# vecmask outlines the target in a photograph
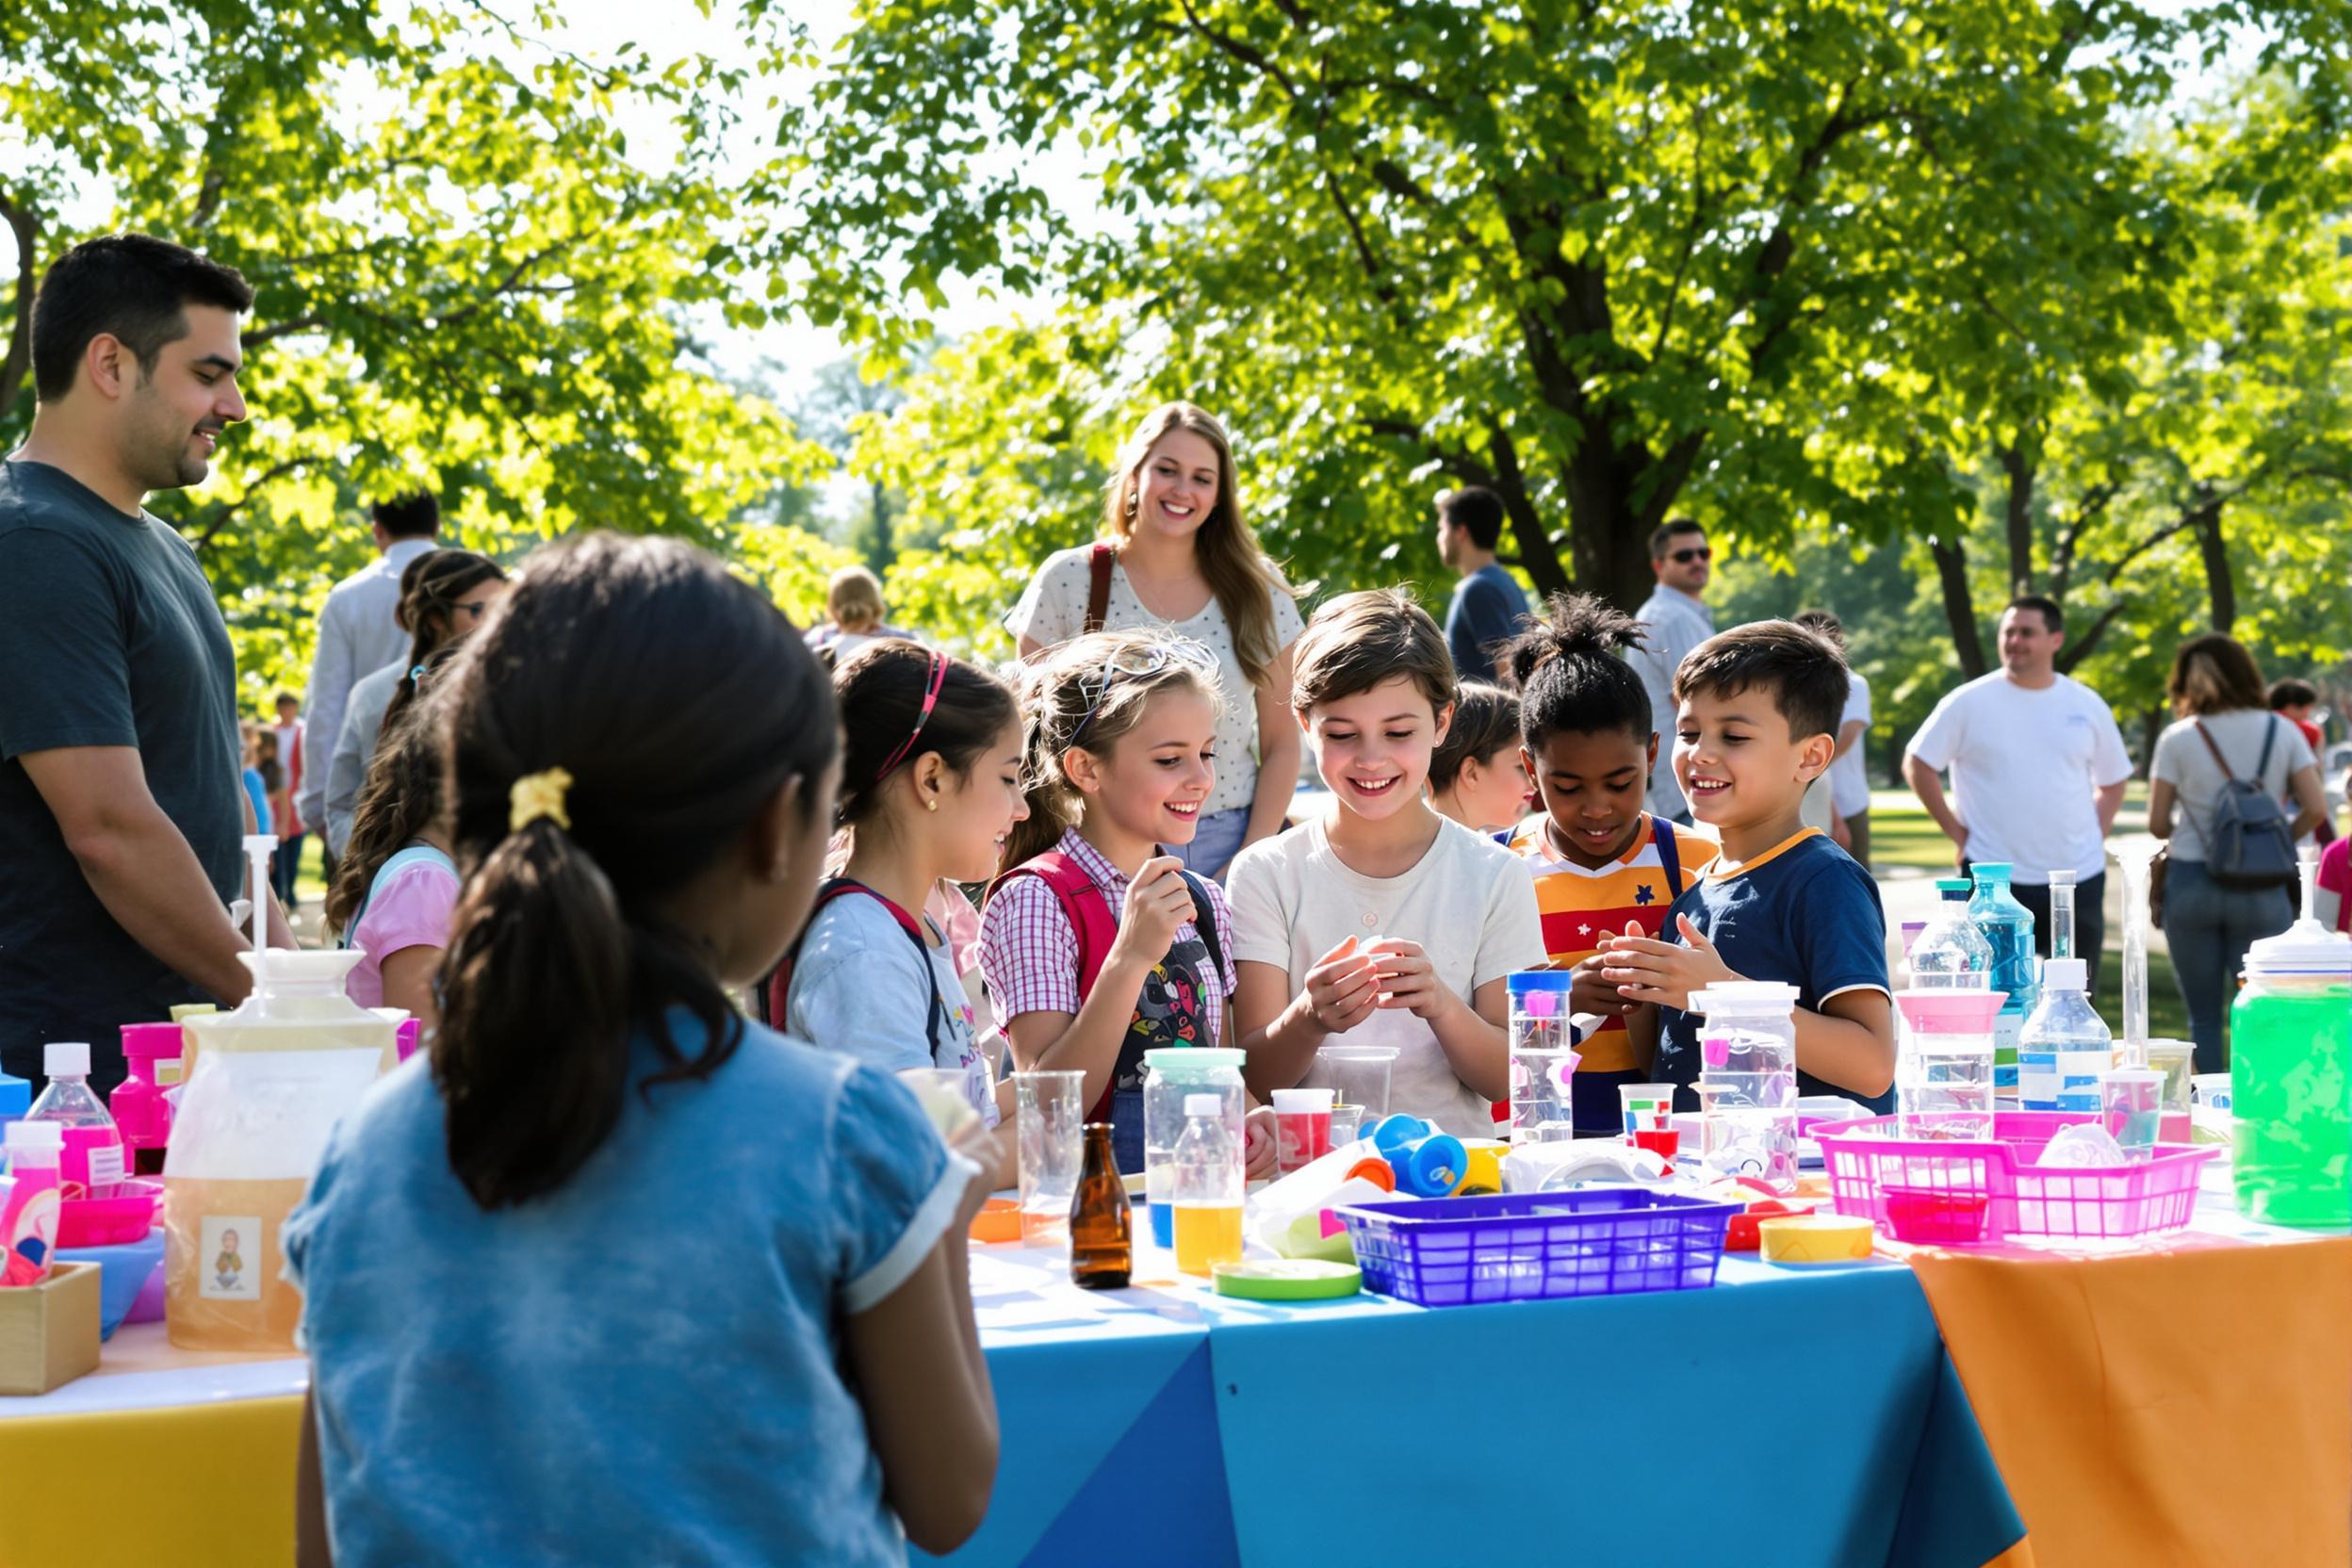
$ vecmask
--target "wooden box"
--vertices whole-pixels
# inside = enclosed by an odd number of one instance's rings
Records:
[[[100,1359],[101,1268],[96,1263],[63,1263],[57,1266],[50,1278],[35,1287],[0,1288],[0,1395],[42,1395],[96,1368]]]

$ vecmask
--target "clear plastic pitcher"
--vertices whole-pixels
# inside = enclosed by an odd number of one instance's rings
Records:
[[[256,975],[256,988],[236,1011],[191,1019],[187,1026],[200,1045],[175,1115],[165,1167],[167,1323],[172,1343],[189,1349],[293,1351],[301,1294],[281,1277],[283,1222],[305,1193],[334,1124],[355,1104],[394,1053],[395,1025],[352,1003],[344,991],[345,976],[363,956],[356,951],[271,951],[264,958],[250,952],[238,956]]]
[[[1720,1174],[1751,1176],[1787,1193],[1797,1184],[1797,1081],[1794,1010],[1800,991],[1796,986],[1769,982],[1733,982],[1715,986],[1691,994],[1690,1010],[1703,1014],[1699,1093],[1704,1109],[1704,1164]]]

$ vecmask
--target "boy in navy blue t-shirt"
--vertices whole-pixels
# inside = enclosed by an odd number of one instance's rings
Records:
[[[1830,765],[1849,680],[1844,659],[1825,638],[1789,622],[1771,620],[1723,632],[1694,649],[1675,672],[1674,693],[1678,708],[1674,770],[1696,818],[1721,836],[1723,857],[1674,901],[1663,940],[1629,933],[1608,940],[1601,972],[1630,1003],[1625,1019],[1637,1050],[1654,1049],[1652,1078],[1687,1086],[1699,1076],[1699,1015],[1687,1011],[1690,994],[1723,980],[1776,981],[1795,985],[1800,1093],[1844,1093],[1883,1113],[1890,1108],[1895,1053],[1883,906],[1870,874],[1827,837],[1801,823],[1805,788]],[[1685,1093],[1681,1108],[1696,1109],[1695,1098]]]

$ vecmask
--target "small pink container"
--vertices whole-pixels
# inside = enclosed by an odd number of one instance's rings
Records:
[[[160,1181],[135,1177],[122,1180],[115,1197],[101,1199],[71,1199],[60,1203],[57,1243],[59,1248],[90,1248],[122,1245],[142,1241],[153,1229],[162,1192]]]

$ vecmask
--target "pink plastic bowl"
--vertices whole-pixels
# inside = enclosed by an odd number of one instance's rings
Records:
[[[122,1245],[142,1241],[153,1228],[162,1191],[161,1183],[150,1179],[131,1178],[122,1182],[117,1197],[103,1199],[65,1200],[59,1205],[57,1246],[61,1248],[88,1248]]]

